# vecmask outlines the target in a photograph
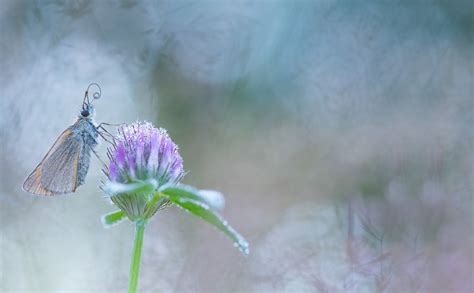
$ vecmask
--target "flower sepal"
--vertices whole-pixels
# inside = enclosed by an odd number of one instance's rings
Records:
[[[103,189],[105,193],[109,195],[110,200],[132,221],[150,218],[160,207],[160,205],[164,203],[165,199],[161,200],[155,199],[154,192],[158,187],[158,181],[153,178],[145,180],[140,180],[136,179],[128,183],[123,183],[110,181],[106,183]],[[115,221],[120,215],[111,213],[103,217],[103,222],[106,227],[113,226],[119,220]]]
[[[111,201],[127,216],[130,221],[135,222],[139,220],[146,220],[150,218],[159,210],[165,207],[169,204],[169,200],[165,197],[158,195],[160,194],[155,192],[151,193],[135,193],[121,193],[110,197]],[[114,219],[112,216],[112,220]]]

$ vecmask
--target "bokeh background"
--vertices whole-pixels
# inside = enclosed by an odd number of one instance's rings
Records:
[[[126,290],[134,227],[127,222],[107,230],[101,226],[100,216],[114,209],[97,188],[102,176],[100,163],[94,157],[86,184],[73,195],[50,198],[29,195],[21,190],[21,184],[64,128],[73,123],[79,112],[85,87],[91,82],[100,82],[104,95],[96,103],[96,121],[114,123],[147,120],[167,129],[180,148],[188,173],[183,182],[202,188],[222,190],[226,197],[225,218],[250,241],[250,256],[243,256],[224,235],[208,225],[172,206],[161,212],[150,222],[145,237],[140,283],[141,292],[473,292],[474,88],[474,3],[468,0],[282,1],[178,1],[0,0],[1,186],[0,286],[2,291],[71,291],[122,292]],[[97,150],[105,157],[105,142]]]

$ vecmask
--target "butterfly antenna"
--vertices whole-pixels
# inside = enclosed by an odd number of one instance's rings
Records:
[[[97,87],[98,91],[95,91],[92,95],[93,99],[96,100],[100,98],[102,93],[101,88],[98,83],[90,83],[87,88],[85,92],[83,103],[83,109],[84,109],[86,105],[90,105],[91,103],[89,97],[89,92],[92,86],[93,88],[93,86]]]

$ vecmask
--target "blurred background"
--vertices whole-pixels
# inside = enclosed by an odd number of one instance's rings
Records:
[[[101,164],[93,157],[86,183],[74,195],[51,197],[32,196],[21,190],[21,184],[60,134],[78,116],[84,92],[90,81],[101,84],[103,96],[96,103],[96,122],[120,123],[147,120],[167,129],[179,146],[188,173],[183,182],[201,188],[221,190],[227,198],[223,216],[250,241],[250,255],[244,257],[222,233],[173,206],[159,213],[147,226],[139,287],[145,292],[473,292],[474,266],[473,237],[474,127],[474,8],[471,0],[367,1],[282,1],[178,1],[0,0],[1,176],[1,240],[1,291],[75,291],[118,292],[126,290],[134,228],[129,222],[104,230],[99,217],[114,209],[98,188],[102,178]],[[102,143],[97,152],[105,157],[106,143]]]

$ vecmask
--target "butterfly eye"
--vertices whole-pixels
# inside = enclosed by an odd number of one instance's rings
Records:
[[[81,115],[84,117],[88,117],[90,113],[88,112],[90,111],[84,110],[82,112],[81,110]]]

